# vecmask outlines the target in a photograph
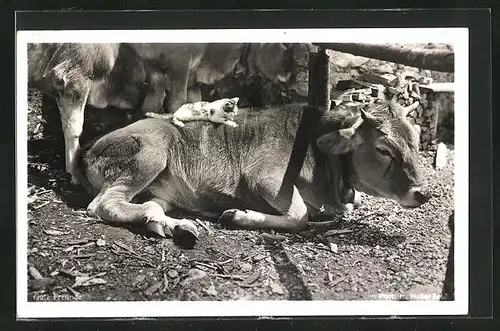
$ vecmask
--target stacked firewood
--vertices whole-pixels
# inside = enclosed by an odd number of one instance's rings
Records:
[[[422,93],[421,87],[427,86],[432,83],[432,78],[423,77],[419,77],[412,73],[404,72],[396,75],[391,73],[365,72],[358,79],[344,80],[339,81],[332,94],[332,101],[331,108],[340,107],[351,107],[359,109],[375,102],[382,100],[389,100],[396,96],[399,103],[404,106],[416,105],[408,114],[408,118],[411,123],[419,125],[421,133],[421,146],[424,150],[436,144],[436,131],[438,114],[431,99],[427,93]]]

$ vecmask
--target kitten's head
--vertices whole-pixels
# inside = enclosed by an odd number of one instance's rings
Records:
[[[238,111],[237,102],[238,104],[239,98],[237,97],[233,97],[235,98],[227,99],[221,99],[224,100],[224,104],[223,104],[222,108],[225,113],[233,113],[236,115]]]
[[[233,119],[237,115],[238,111],[237,104],[239,100],[239,97],[232,98],[226,98],[217,100],[211,103],[211,108],[213,111],[213,116],[224,118]]]

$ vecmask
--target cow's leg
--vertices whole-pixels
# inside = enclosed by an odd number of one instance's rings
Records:
[[[187,91],[187,102],[193,103],[195,102],[202,101],[201,91],[199,87],[197,86],[191,86]]]
[[[281,231],[293,232],[298,231],[305,227],[307,223],[308,215],[307,207],[296,187],[294,185],[290,202],[284,201],[284,199],[278,198],[269,193],[261,192],[262,195],[270,205],[279,210],[283,210],[283,206],[287,206],[282,215],[272,215],[250,210],[243,211],[234,209],[226,210],[219,219],[219,222],[229,225],[235,225],[239,227],[251,229],[273,229]]]
[[[75,158],[80,148],[79,140],[83,130],[84,118],[84,111],[88,96],[90,87],[90,82],[79,84],[78,90],[70,95],[63,94],[56,99],[61,117],[62,126],[65,142],[65,162],[66,170],[71,176],[71,182],[74,184],[78,184],[78,176],[76,172],[78,171]]]
[[[168,98],[167,105],[167,112],[173,113],[184,104],[187,102],[187,92],[189,76],[189,69],[190,63],[186,63],[168,72],[171,83],[171,90]]]

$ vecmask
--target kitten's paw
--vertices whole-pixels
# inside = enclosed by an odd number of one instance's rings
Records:
[[[179,120],[175,118],[173,118],[172,121],[176,126],[183,127],[185,126],[185,124]]]

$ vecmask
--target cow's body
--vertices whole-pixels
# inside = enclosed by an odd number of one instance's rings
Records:
[[[167,111],[172,112],[179,108],[183,103],[201,101],[201,93],[198,84],[212,85],[229,75],[239,75],[247,77],[260,76],[282,84],[289,88],[294,86],[300,60],[307,59],[301,62],[307,63],[308,54],[313,48],[311,44],[256,43],[167,43],[165,44],[133,44],[133,46],[143,58],[159,61],[171,81],[171,86],[167,102]]]
[[[163,214],[175,207],[203,215],[212,215],[245,228],[270,228],[287,231],[299,230],[306,224],[308,207],[319,208],[323,205],[328,211],[335,212],[343,210],[340,193],[345,185],[351,185],[357,190],[394,199],[406,206],[418,206],[427,199],[419,192],[423,182],[418,169],[418,138],[406,119],[387,107],[375,111],[383,115],[377,120],[364,113],[363,117],[346,113],[327,113],[314,133],[304,164],[297,179],[292,182],[282,182],[290,158],[302,109],[300,105],[291,105],[281,109],[270,109],[257,112],[242,111],[237,120],[238,128],[199,122],[188,123],[185,128],[177,128],[168,122],[154,119],[142,120],[104,136],[92,145],[83,155],[82,166],[86,181],[99,193],[88,208],[89,214],[111,221],[122,222],[146,221],[153,230],[162,234],[178,229],[196,234],[196,229],[190,221],[174,219]],[[131,203],[133,198],[145,191],[149,193],[149,201]],[[344,158],[348,180],[343,180],[340,158]],[[277,194],[283,186],[290,189],[283,194]],[[393,155],[392,162],[385,154],[389,149]],[[382,126],[375,124],[380,120],[384,122]],[[395,137],[405,141],[394,142]],[[380,155],[375,149],[383,150]]]
[[[130,45],[122,44],[28,44],[28,71],[30,84],[38,88],[44,93],[55,98],[59,109],[65,142],[65,157],[66,169],[72,176],[72,182],[77,184],[75,163],[75,157],[80,147],[79,141],[83,128],[85,106],[89,105],[99,108],[113,106],[124,109],[134,109],[137,105],[143,112],[152,111],[157,111],[162,108],[165,92],[169,85],[168,78],[158,68],[157,62],[143,60]]]
[[[292,83],[297,70],[295,66],[297,56],[305,56],[310,48],[300,44],[127,44],[71,44],[28,44],[28,70],[30,83],[56,99],[61,116],[65,143],[66,169],[72,176],[72,182],[77,183],[74,161],[75,155],[80,147],[79,138],[83,129],[84,109],[87,103],[97,108],[112,106],[124,109],[136,109],[142,112],[163,112],[163,101],[168,91],[167,112],[173,112],[186,102],[201,101],[198,84],[211,84],[227,76],[238,72],[248,76],[259,75],[286,83]]]

